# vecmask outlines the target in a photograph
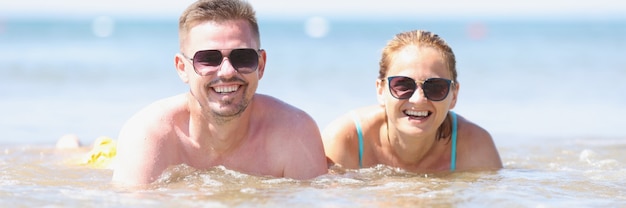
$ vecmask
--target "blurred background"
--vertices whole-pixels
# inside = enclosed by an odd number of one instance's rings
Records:
[[[333,1],[327,0],[307,1],[250,0],[257,11],[263,48],[269,52],[266,73],[260,83],[259,92],[277,97],[308,112],[322,129],[333,119],[354,108],[376,104],[375,86],[381,49],[396,33],[417,29],[429,30],[443,36],[456,53],[461,92],[455,111],[490,131],[497,143],[533,139],[569,138],[576,139],[611,138],[626,139],[623,118],[626,114],[626,3],[621,1],[599,0],[594,1],[536,0],[509,2],[447,0],[443,1]],[[100,136],[116,137],[120,127],[136,111],[156,100],[187,91],[187,86],[179,80],[175,72],[173,57],[178,52],[177,21],[180,14],[192,1],[139,0],[129,1],[116,0],[100,1],[66,0],[0,1],[0,133],[0,144],[52,144],[64,134],[77,134],[86,145]]]

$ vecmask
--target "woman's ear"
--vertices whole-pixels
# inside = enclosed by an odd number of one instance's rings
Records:
[[[384,94],[385,84],[383,80],[379,79],[378,78],[376,82],[377,94],[377,99],[380,106],[384,106],[385,104]]]
[[[176,54],[175,57],[175,65],[177,73],[182,81],[185,83],[188,83],[189,79],[188,74],[187,76],[186,65],[187,63],[191,63],[185,61],[186,58],[181,54]]]
[[[449,109],[453,109],[455,106],[457,102],[459,89],[460,89],[460,84],[457,82],[456,81],[452,87],[452,100],[450,104]]]

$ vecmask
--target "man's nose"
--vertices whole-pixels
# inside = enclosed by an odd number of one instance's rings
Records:
[[[237,71],[231,63],[229,59],[226,57],[225,56],[217,72],[217,76],[222,77],[231,77],[238,73]]]

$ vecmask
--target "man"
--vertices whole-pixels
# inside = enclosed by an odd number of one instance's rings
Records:
[[[313,119],[303,111],[272,97],[256,93],[258,82],[264,74],[267,53],[260,48],[260,37],[254,10],[249,3],[239,0],[201,0],[189,6],[182,15],[179,23],[180,53],[175,56],[175,66],[180,79],[190,86],[189,92],[160,100],[148,106],[129,119],[121,131],[118,139],[117,162],[113,176],[113,183],[129,185],[140,185],[154,182],[168,167],[185,164],[197,169],[206,169],[216,166],[223,166],[229,169],[252,175],[308,179],[327,173],[327,165],[319,130]]]

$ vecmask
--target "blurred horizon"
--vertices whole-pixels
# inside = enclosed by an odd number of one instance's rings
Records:
[[[267,19],[304,19],[314,16],[335,19],[359,19],[366,20],[412,18],[421,18],[427,20],[592,20],[603,20],[626,19],[626,2],[613,0],[575,1],[556,0],[550,1],[532,0],[516,2],[495,2],[483,0],[468,2],[460,0],[446,0],[437,2],[389,0],[384,3],[376,1],[366,1],[346,0],[337,2],[329,0],[307,1],[249,0],[257,12],[257,16],[260,20]],[[148,1],[144,0],[136,0],[131,2],[119,0],[100,1],[62,0],[41,1],[35,0],[23,0],[19,1],[0,1],[0,20],[9,18],[24,19],[54,18],[67,19],[79,19],[103,16],[126,19],[177,19],[184,9],[194,1],[190,0],[175,1],[163,0]]]

